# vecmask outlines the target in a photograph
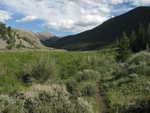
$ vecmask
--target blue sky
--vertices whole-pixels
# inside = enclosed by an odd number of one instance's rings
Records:
[[[50,30],[48,31],[52,32],[57,35],[68,35],[81,32],[95,27],[110,18],[114,16],[119,15],[139,6],[149,6],[150,4],[150,0],[0,0],[0,21],[5,23],[10,26],[15,27],[17,27],[29,30],[36,32],[40,32],[46,30]]]

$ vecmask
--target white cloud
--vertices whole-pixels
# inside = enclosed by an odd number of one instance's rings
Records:
[[[150,1],[148,0],[141,0],[143,5],[150,5]]]
[[[6,11],[0,10],[0,22],[4,22],[10,19],[11,19],[11,14],[10,13]]]
[[[30,21],[37,19],[40,19],[45,21],[44,25],[58,29],[64,31],[73,31],[77,32],[89,29],[95,27],[114,15],[111,13],[115,13],[119,14],[123,11],[126,11],[131,9],[125,6],[119,9],[114,7],[118,4],[129,3],[133,5],[139,6],[144,4],[142,0],[8,0],[1,0],[1,3],[8,6],[9,7],[16,12],[19,13],[23,14],[25,17],[20,20],[16,20],[19,22]]]
[[[32,21],[38,19],[36,16],[27,16],[25,17],[21,18],[23,19],[16,20],[16,22],[23,22]]]

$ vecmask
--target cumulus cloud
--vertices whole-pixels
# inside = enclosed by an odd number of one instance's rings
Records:
[[[18,22],[31,21],[36,19],[40,19],[44,21],[43,25],[64,31],[69,31],[80,32],[85,30],[90,29],[100,24],[106,20],[114,15],[119,14],[130,9],[129,5],[136,6],[144,5],[146,3],[142,2],[145,0],[8,0],[1,0],[1,3],[8,6],[9,7],[15,11],[15,12],[23,14],[25,17],[19,20],[17,20]]]
[[[6,11],[0,10],[0,22],[4,22],[10,19],[11,19],[11,14],[10,13]]]
[[[27,16],[25,17],[21,18],[23,19],[16,20],[16,22],[25,22],[32,21],[38,19],[36,16]]]

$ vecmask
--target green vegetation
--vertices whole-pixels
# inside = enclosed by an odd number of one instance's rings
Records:
[[[26,37],[20,37],[21,39],[28,43],[32,45],[36,48],[38,48],[36,46],[36,42],[35,41],[30,39]]]
[[[64,112],[71,113],[95,113],[104,112],[115,113],[119,112],[124,113],[138,113],[139,109],[143,113],[147,113],[150,105],[150,83],[149,85],[150,79],[150,63],[148,59],[150,59],[150,53],[146,52],[142,52],[135,54],[130,55],[125,61],[121,62],[116,61],[116,57],[117,53],[113,50],[105,49],[107,50],[95,51],[80,52],[50,51],[45,52],[40,51],[15,52],[0,52],[0,63],[1,61],[0,70],[0,112],[5,113],[60,113]],[[100,105],[105,105],[105,108]]]
[[[15,34],[16,36],[15,32],[12,31],[11,27],[7,27],[5,24],[1,23],[0,24],[0,39],[5,40],[6,40],[7,45],[8,43],[7,49],[12,49],[15,45],[16,39],[15,38]]]
[[[30,48],[28,47],[33,48],[37,48],[36,42],[35,41],[30,39],[27,37],[22,37],[17,34],[11,27],[7,27],[5,24],[1,23],[0,24],[0,39],[1,39],[6,42],[7,45],[6,48],[3,49],[11,49],[18,48],[16,49],[25,48]],[[29,47],[26,46],[28,45]],[[2,46],[4,46],[3,44]]]
[[[150,24],[146,26],[146,27],[141,24],[140,24],[137,30],[133,30],[130,34],[124,33],[123,33],[122,37],[120,37],[117,41],[117,52],[118,54],[117,59],[122,61],[126,60],[128,56],[129,56],[131,52],[137,52],[145,50],[148,51],[150,50]]]
[[[118,54],[117,59],[123,61],[127,59],[127,58],[130,54],[130,38],[125,34],[127,33],[124,33],[122,38],[119,40],[117,40],[117,50]]]
[[[114,72],[112,78],[107,79],[103,78],[101,86],[102,87],[105,98],[109,106],[110,110],[110,112],[116,112],[131,113],[138,113],[140,110],[141,112],[142,113],[148,113],[148,106],[150,106],[149,100],[150,98],[149,96],[150,94],[149,84],[150,80],[149,74],[150,74],[148,70],[150,70],[150,65],[148,59],[150,58],[150,54],[145,52],[140,52],[142,53],[138,53],[132,56],[124,63],[120,64],[120,65],[119,69],[114,70]]]

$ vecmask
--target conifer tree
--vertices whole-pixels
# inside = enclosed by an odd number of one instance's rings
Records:
[[[150,50],[150,25],[149,23],[147,30],[147,48],[149,52]]]
[[[144,50],[146,49],[147,41],[147,34],[146,36],[147,32],[146,34],[147,30],[146,32],[146,27],[142,26],[142,34],[141,41],[142,45],[141,43],[142,47],[141,49]]]
[[[130,46],[133,51],[136,51],[136,45],[137,47],[136,43],[137,35],[136,37],[136,32],[133,30],[130,36]]]
[[[123,37],[119,40],[117,42],[117,51],[118,55],[117,56],[117,60],[122,61],[127,60],[125,59],[129,56],[130,52],[130,42],[129,38],[126,33],[123,33]]]

